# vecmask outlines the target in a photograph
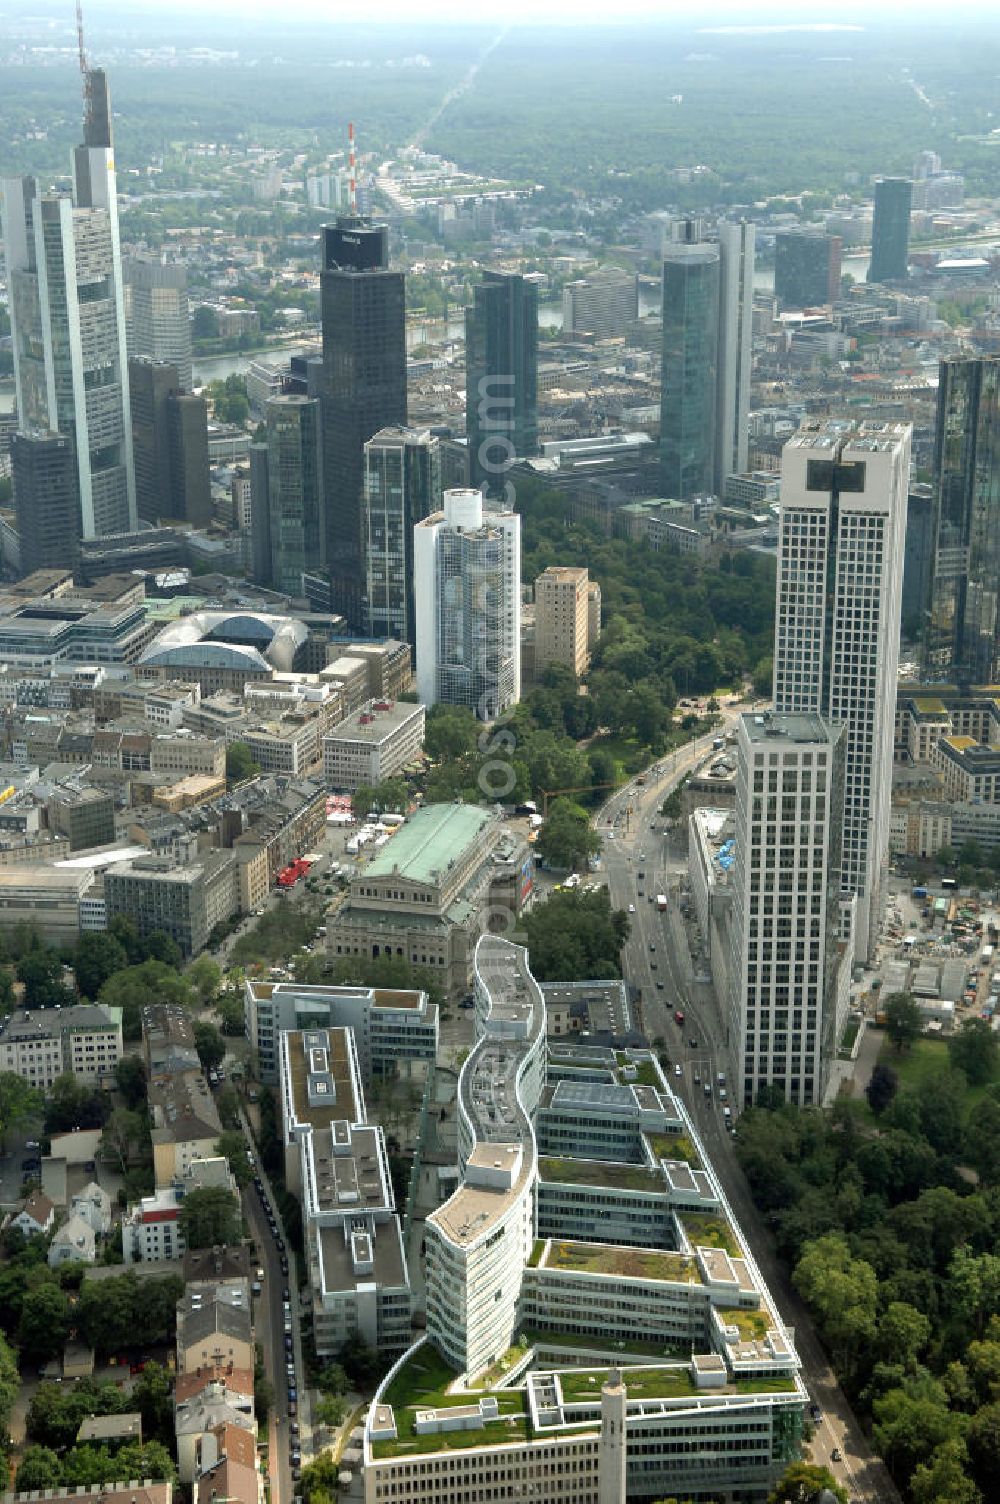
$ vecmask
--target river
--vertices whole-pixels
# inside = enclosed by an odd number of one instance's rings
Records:
[[[257,356],[287,359],[293,354],[301,353],[305,345],[298,343],[282,346],[274,346],[258,352],[240,352],[194,359],[194,381],[199,385],[234,374],[244,374],[251,359]],[[444,331],[442,320],[408,323],[407,330],[407,349],[411,354],[420,344],[440,342]],[[541,327],[562,328],[562,300],[550,300],[539,303],[539,323]],[[859,282],[866,278],[869,262],[869,253],[852,253],[844,256],[842,267]],[[639,294],[640,314],[657,314],[660,310],[660,299],[656,289],[642,285]],[[14,405],[14,386],[12,381],[0,381],[0,412],[12,412]],[[773,267],[758,267],[755,273],[755,289],[770,292],[773,288]],[[448,320],[447,337],[457,340],[464,338],[464,322],[460,315]]]

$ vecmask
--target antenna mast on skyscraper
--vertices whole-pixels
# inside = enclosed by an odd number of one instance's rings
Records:
[[[82,0],[76,0],[76,17],[78,44],[79,63],[83,81],[83,91],[85,107],[85,118],[89,122],[93,114],[92,93],[92,82],[85,49],[82,6]]]
[[[356,165],[354,127],[352,121],[348,126],[349,144],[349,206],[352,216],[357,214],[356,171]]]

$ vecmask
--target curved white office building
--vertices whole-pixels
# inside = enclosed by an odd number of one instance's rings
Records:
[[[538,1159],[532,1122],[545,1082],[545,1009],[541,992],[528,967],[526,950],[496,935],[482,935],[473,958],[477,1040],[459,1078],[459,1151],[464,1183],[426,1222],[426,1293],[428,1333],[459,1370],[475,1376],[503,1355],[513,1341],[518,1315],[522,1274],[530,1257],[534,1236],[533,1193]]]

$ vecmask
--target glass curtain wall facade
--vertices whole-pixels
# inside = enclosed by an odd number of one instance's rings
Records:
[[[720,280],[720,256],[718,246],[703,244],[681,244],[667,248],[663,265],[663,352],[661,414],[661,459],[663,495],[683,501],[712,491],[714,474],[716,398]]]
[[[413,553],[413,527],[440,507],[442,494],[439,440],[427,430],[393,428],[383,430],[365,445],[365,479],[362,520],[365,580],[364,627],[368,636],[393,638],[415,644],[415,624]]]
[[[467,374],[466,409],[471,485],[499,494],[503,489],[501,476],[512,460],[537,453],[537,423],[538,305],[536,286],[520,275],[487,271],[474,290],[474,304],[466,310],[466,352]]]
[[[267,481],[271,578],[275,589],[297,596],[302,594],[302,573],[322,563],[324,541],[322,535],[322,470],[319,402],[314,399],[286,394],[267,403]]]
[[[994,684],[1000,671],[1000,617],[997,610],[1000,587],[1000,359],[954,359],[941,362],[938,394],[933,531],[933,570],[926,633],[926,666],[929,674],[966,683]]]
[[[388,229],[360,216],[345,215],[324,229],[324,260],[320,278],[323,361],[324,472],[326,476],[326,561],[331,576],[331,608],[344,614],[352,630],[361,628],[363,591],[361,517],[365,469],[364,445],[386,425],[405,425],[407,417],[404,274],[388,270]]]
[[[867,280],[870,284],[905,279],[907,274],[910,215],[912,200],[912,181],[904,178],[885,178],[877,182],[875,188],[872,236],[872,251]]]

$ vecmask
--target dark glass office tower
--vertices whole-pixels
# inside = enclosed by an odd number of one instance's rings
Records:
[[[13,493],[20,546],[22,575],[44,568],[74,569],[78,566],[82,526],[80,498],[74,446],[70,436],[48,431],[35,431],[28,433],[16,433],[11,440]]]
[[[910,215],[912,200],[912,181],[904,178],[883,178],[876,183],[875,189],[872,236],[872,251],[867,280],[870,284],[906,279],[907,273]]]
[[[1000,616],[997,611],[1000,588],[1000,359],[953,359],[941,361],[938,392],[933,533],[933,570],[926,638],[926,667],[928,674],[965,683],[995,684],[1000,673]]]
[[[517,274],[486,271],[474,290],[474,304],[465,310],[467,374],[466,413],[471,485],[503,495],[504,473],[513,460],[537,453],[537,426],[538,307],[536,285]]]
[[[388,228],[356,215],[343,215],[324,229],[321,304],[323,355],[323,405],[326,563],[331,579],[331,609],[343,613],[352,629],[360,630],[363,616],[361,517],[365,443],[384,426],[407,423],[405,323],[405,277],[388,269]]]
[[[814,231],[796,229],[778,232],[775,237],[775,264],[774,287],[775,295],[783,307],[804,308],[834,302],[840,294],[842,238]]]
[[[663,265],[663,354],[661,408],[661,455],[663,495],[681,501],[713,491],[720,280],[720,255],[718,245],[681,243],[667,248]]]

